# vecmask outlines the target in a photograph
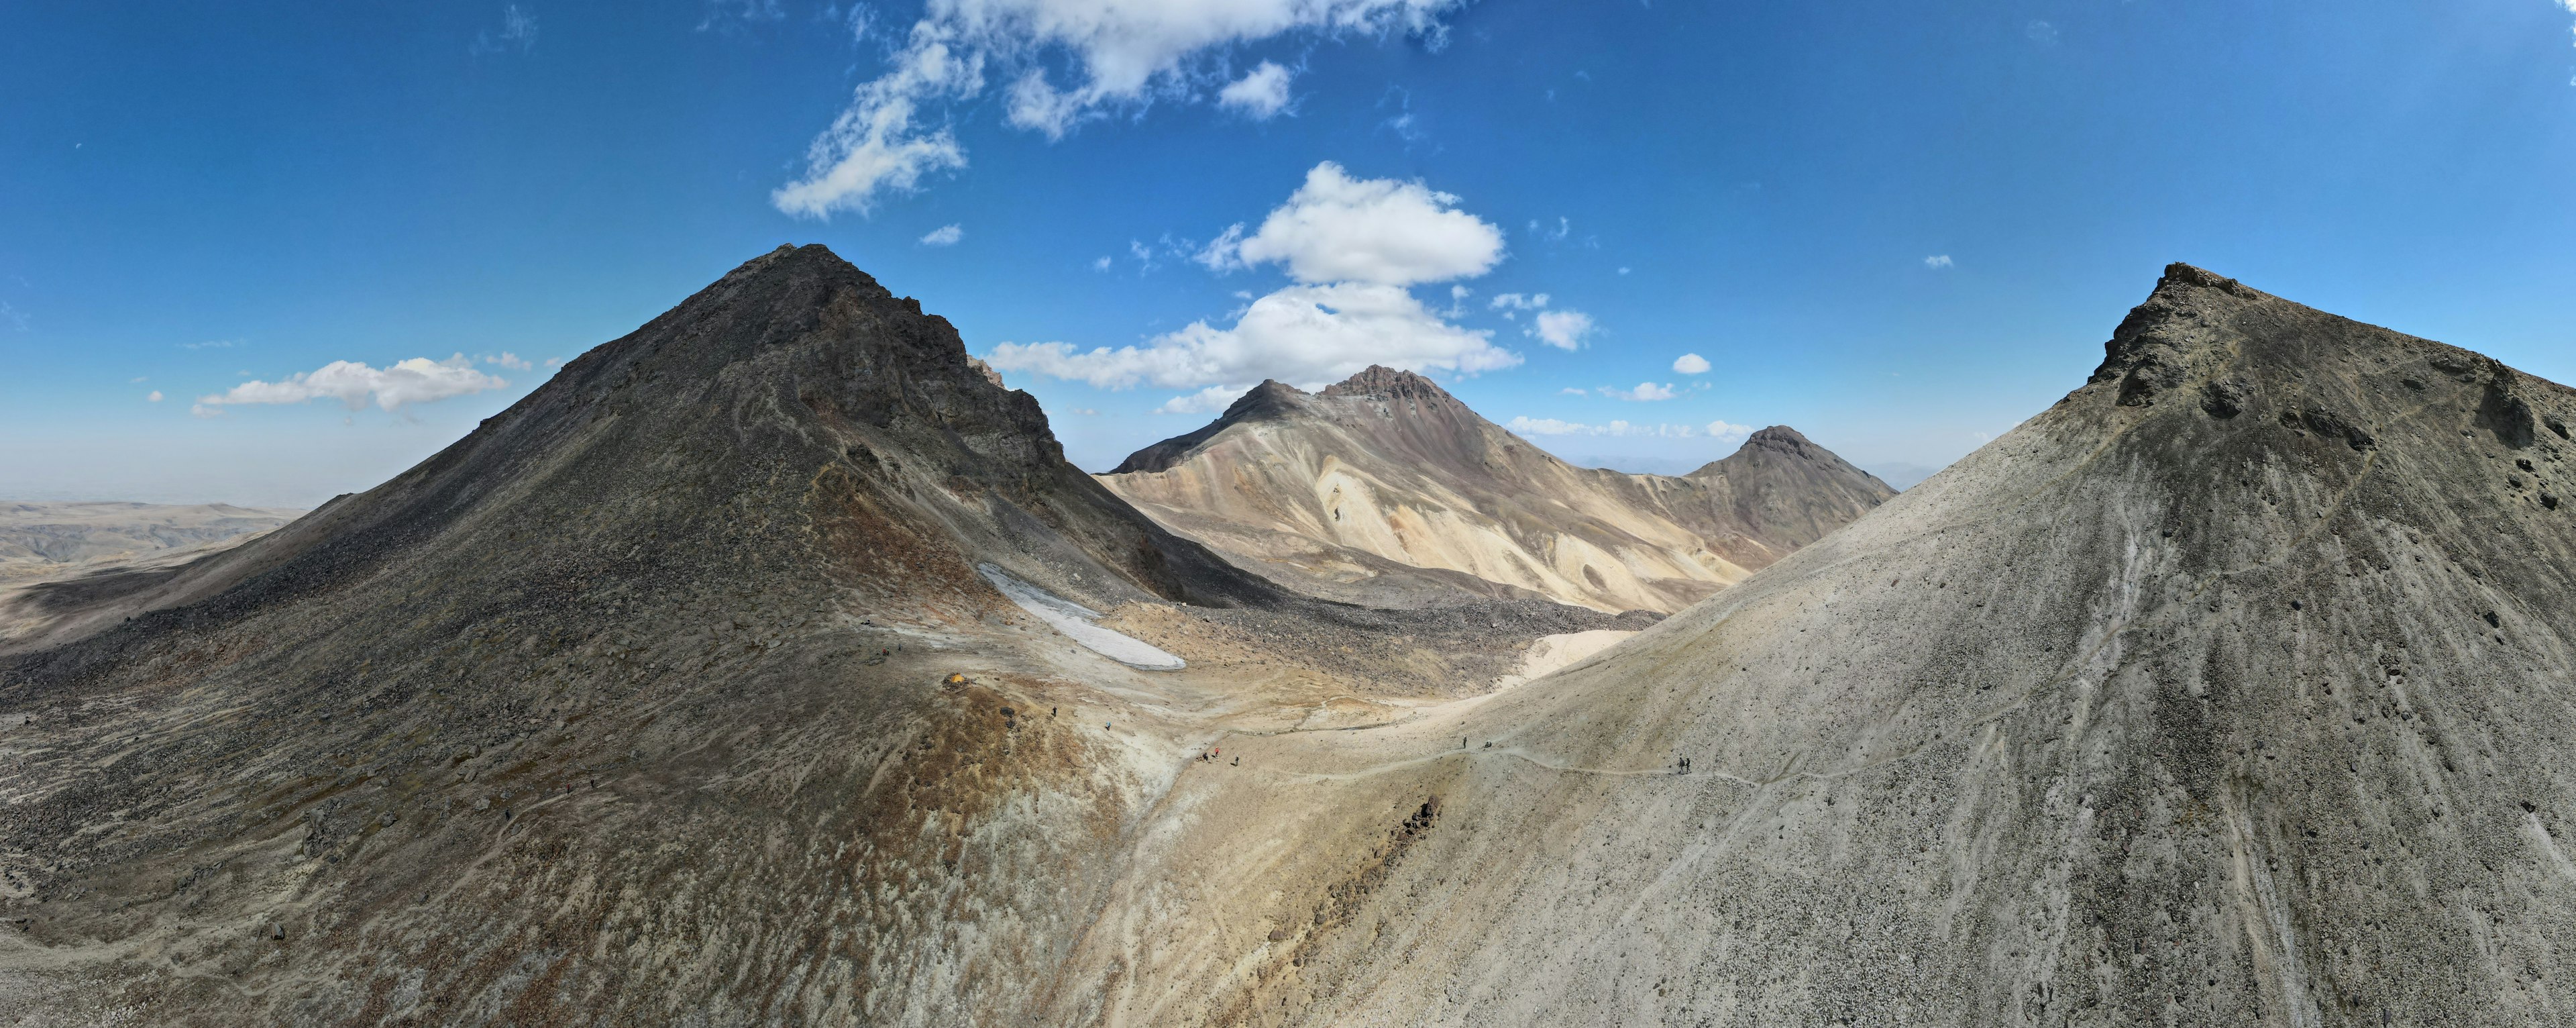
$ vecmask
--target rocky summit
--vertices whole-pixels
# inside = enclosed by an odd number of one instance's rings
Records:
[[[1208,426],[1140,450],[1100,480],[1170,529],[1219,551],[1241,566],[1300,591],[1376,605],[1433,605],[1460,596],[1536,596],[1606,611],[1676,612],[1866,513],[1894,494],[1884,484],[1785,426],[1755,432],[1737,453],[1686,476],[1644,475],[1575,467],[1494,425],[1426,377],[1375,366],[1314,395],[1275,381],[1256,386]]]

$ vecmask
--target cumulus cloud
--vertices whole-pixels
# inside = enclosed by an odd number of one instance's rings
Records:
[[[962,240],[962,225],[950,224],[935,229],[919,238],[919,244],[936,247],[952,246]]]
[[[1195,392],[1174,397],[1155,408],[1155,414],[1186,414],[1219,413],[1230,407],[1233,402],[1250,389],[1250,385],[1214,385]]]
[[[1712,368],[1710,362],[1696,353],[1686,353],[1675,360],[1672,365],[1672,371],[1687,375],[1694,375],[1706,373]]]
[[[1628,401],[1658,401],[1672,399],[1677,394],[1670,383],[1660,385],[1650,382],[1642,382],[1634,388],[1625,390],[1605,387],[1601,391],[1605,396]]]
[[[497,356],[486,355],[481,358],[484,363],[501,367],[512,370],[532,370],[534,365],[527,360],[519,357],[513,353],[506,351]]]
[[[1578,311],[1568,310],[1542,311],[1535,315],[1525,332],[1552,346],[1567,350],[1575,350],[1598,328],[1589,316]]]
[[[1285,112],[1290,100],[1289,85],[1292,72],[1275,62],[1264,61],[1242,78],[1223,87],[1217,94],[1219,106],[1237,111],[1255,120],[1266,120]]]
[[[1230,227],[1197,255],[1200,262],[1218,270],[1278,262],[1300,283],[1359,282],[1397,286],[1480,276],[1503,258],[1503,235],[1496,226],[1454,207],[1460,198],[1411,181],[1351,178],[1340,165],[1329,161],[1318,164],[1287,202],[1269,213],[1257,231],[1245,237],[1242,224]]]
[[[1749,436],[1754,430],[1751,426],[1737,425],[1721,420],[1715,420],[1702,427],[1702,431],[1706,436],[1724,442],[1738,442]]]
[[[1498,310],[1528,310],[1545,307],[1550,301],[1550,294],[1542,293],[1527,295],[1519,293],[1501,293],[1491,298],[1488,306]]]
[[[1923,260],[1923,264],[1928,268],[1937,270],[1950,268],[1954,267],[1954,261],[1948,254],[1926,256]]]
[[[1204,56],[1283,36],[1404,33],[1440,40],[1440,15],[1465,0],[1226,0],[1221,3],[1118,0],[932,0],[882,75],[858,86],[849,105],[809,148],[803,175],[773,193],[773,203],[787,214],[820,218],[841,210],[865,213],[882,193],[915,190],[924,174],[964,167],[965,155],[944,123],[945,104],[981,95],[989,72],[1008,80],[1003,110],[1011,125],[1056,137],[1113,107],[1138,108],[1156,99],[1189,100],[1207,86]],[[1216,92],[1219,104],[1236,105],[1230,85]],[[1060,86],[1051,65],[1060,65],[1068,80]],[[1276,87],[1284,101],[1284,68]]]
[[[1295,382],[1331,381],[1350,376],[1372,364],[1472,374],[1517,366],[1523,358],[1493,345],[1488,332],[1451,326],[1402,288],[1368,283],[1291,286],[1253,300],[1231,327],[1219,328],[1200,321],[1137,346],[1079,351],[1065,342],[997,345],[986,359],[998,369],[1027,371],[1115,390],[1145,385],[1185,388],[1258,382],[1264,378]]]
[[[237,385],[225,392],[201,397],[191,411],[203,415],[218,413],[223,406],[250,404],[292,404],[325,397],[339,400],[350,410],[361,409],[371,401],[388,412],[407,404],[428,402],[507,386],[507,381],[475,370],[471,360],[459,353],[442,362],[412,357],[379,370],[360,362],[334,361],[315,371],[295,374],[276,382],[255,380]]]
[[[160,402],[165,398],[163,392],[156,390],[149,392],[146,398],[147,402],[156,403]]]

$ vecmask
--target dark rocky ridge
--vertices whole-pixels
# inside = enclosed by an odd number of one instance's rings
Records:
[[[1111,862],[1154,795],[1170,712],[1210,703],[1226,665],[1153,679],[1086,657],[996,595],[972,569],[983,561],[1097,609],[1172,626],[1173,645],[1217,638],[1238,663],[1338,691],[1357,680],[1434,692],[1509,670],[1514,636],[1602,627],[1611,619],[1550,604],[1499,603],[1423,616],[1320,604],[1282,591],[1161,530],[1064,460],[1035,402],[974,368],[953,328],[816,245],[755,258],[630,335],[598,347],[460,441],[374,490],[339,498],[271,535],[108,597],[0,651],[0,897],[17,935],[0,955],[0,1005],[75,1021],[114,1010],[175,1023],[643,1023],[976,1018],[1021,1021],[1035,1003],[1024,972],[1068,948],[1108,881],[1063,870]],[[1001,706],[1067,717],[993,719]]]

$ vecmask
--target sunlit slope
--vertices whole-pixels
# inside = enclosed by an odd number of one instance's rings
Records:
[[[2535,1024],[2576,1020],[2576,999],[2556,984],[2576,969],[2576,775],[2564,757],[2576,737],[2576,513],[2562,500],[2576,395],[2469,352],[2336,318],[2179,264],[2117,330],[2099,373],[2060,403],[1876,513],[1607,653],[1410,733],[1320,737],[1249,750],[1278,780],[1230,793],[1289,817],[1288,793],[1334,804],[1362,852],[1275,868],[1272,900],[1196,895],[1271,934],[1238,933],[1231,964],[1123,996],[1130,1009],[1255,1011],[1254,1020],[1306,1023],[2111,1024]],[[1263,853],[1257,826],[1209,849]]]
[[[1883,484],[1786,428],[1764,429],[1737,454],[1685,477],[1640,475],[1572,466],[1489,423],[1431,381],[1410,373],[1376,367],[1313,395],[1273,381],[1254,389],[1208,427],[1140,451],[1102,481],[1162,523],[1235,558],[1237,563],[1309,591],[1355,600],[1434,602],[1443,591],[1538,596],[1602,610],[1678,611],[1872,509],[1892,494]]]

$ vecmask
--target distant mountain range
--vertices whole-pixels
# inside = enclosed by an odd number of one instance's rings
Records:
[[[1574,466],[1491,423],[1426,377],[1374,366],[1313,395],[1272,380],[1252,389],[1209,425],[1138,451],[1100,481],[1171,529],[1297,590],[1378,605],[1436,604],[1446,592],[1538,596],[1602,610],[1678,611],[1860,516],[1895,494],[1884,484],[1785,426],[1756,431],[1737,453],[1680,476],[1635,474]]]

